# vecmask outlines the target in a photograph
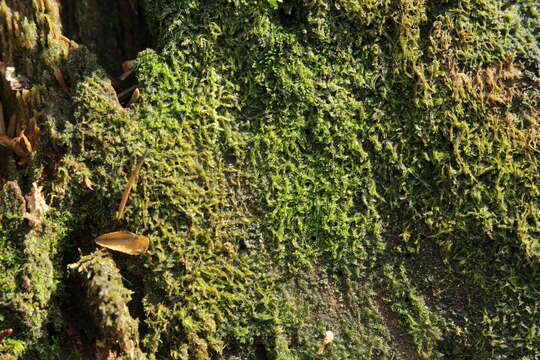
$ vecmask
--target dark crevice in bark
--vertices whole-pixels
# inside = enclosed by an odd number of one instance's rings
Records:
[[[258,338],[254,343],[255,352],[255,356],[257,360],[268,360],[270,359],[270,355],[263,342],[262,339]]]
[[[150,37],[143,19],[142,10],[137,0],[90,0],[82,2],[77,2],[70,0],[61,0],[61,16],[63,28],[63,34],[70,39],[86,46],[97,55],[101,65],[113,76],[119,75],[122,71],[120,65],[123,61],[135,58],[138,53],[150,45]]]
[[[95,359],[94,353],[95,349],[94,345],[97,339],[96,335],[100,331],[95,325],[83,301],[84,297],[81,281],[71,278],[66,283],[66,294],[60,307],[61,311],[62,325],[70,343],[68,345],[72,353],[82,359]]]

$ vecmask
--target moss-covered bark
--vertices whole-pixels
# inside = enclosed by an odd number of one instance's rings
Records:
[[[145,359],[138,347],[139,334],[137,322],[130,316],[127,304],[131,299],[131,292],[123,286],[121,274],[110,257],[99,251],[81,258],[77,263],[69,265],[77,285],[86,290],[82,294],[75,294],[81,298],[81,309],[88,309],[93,322],[92,326],[96,336],[95,358],[115,357],[123,353],[127,359]]]
[[[1,271],[0,328],[14,328],[14,333],[0,342],[0,354],[6,358],[73,358],[228,359],[533,358],[540,357],[539,304],[540,229],[538,147],[539,9],[535,2],[374,0],[194,1],[121,1],[110,5],[112,17],[139,13],[147,24],[114,20],[97,28],[111,36],[110,42],[94,35],[83,18],[60,19],[60,14],[77,17],[78,12],[52,0],[16,1],[0,1],[0,59],[30,81],[28,88],[16,89],[3,77],[1,91],[6,134],[20,149],[6,148],[1,159],[0,238]],[[150,238],[149,251],[138,258],[96,249],[93,237],[115,230],[127,230]],[[131,23],[133,33],[151,37],[151,47],[136,56],[136,78],[128,85],[107,76],[134,47],[107,52],[108,46],[134,40],[125,33]],[[148,149],[148,155],[121,221],[114,219],[118,204],[136,159]],[[37,225],[27,214],[33,183],[39,184],[50,209]],[[121,106],[116,96],[134,83],[143,95],[130,109]],[[104,1],[88,1],[80,5],[95,15],[90,27],[103,22]],[[336,337],[321,356],[316,354],[327,329]],[[62,22],[81,45],[62,37]]]

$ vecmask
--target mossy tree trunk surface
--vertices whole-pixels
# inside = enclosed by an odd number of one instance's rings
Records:
[[[310,0],[114,1],[0,0],[0,335],[0,359],[466,359],[534,359],[540,357],[540,171],[539,167],[540,7],[537,1]],[[150,238],[149,251],[134,257],[95,246],[94,237],[121,229]],[[122,219],[116,219],[118,205],[138,157],[148,152]],[[327,330],[334,333],[334,341],[318,354]]]

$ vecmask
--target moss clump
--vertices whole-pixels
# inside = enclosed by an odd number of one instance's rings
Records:
[[[534,149],[536,129],[529,110],[518,103],[535,102],[535,95],[520,91],[538,76],[526,71],[539,52],[523,50],[532,34],[523,23],[536,20],[517,15],[526,10],[516,5],[500,10],[491,3],[430,5],[416,2],[373,2],[369,7],[356,2],[286,1],[277,10],[262,3],[255,5],[214,2],[210,4],[155,2],[146,5],[159,42],[159,55],[149,52],[140,57],[139,68],[145,96],[139,109],[146,119],[170,118],[205,134],[191,141],[201,145],[212,139],[213,154],[219,154],[234,167],[242,170],[249,186],[251,216],[278,271],[276,287],[287,277],[321,266],[340,282],[349,277],[361,283],[367,270],[382,274],[382,294],[415,344],[418,355],[430,358],[450,353],[469,354],[479,348],[492,356],[534,355],[535,340],[522,331],[512,340],[502,328],[487,335],[477,328],[492,329],[481,312],[504,318],[517,327],[530,328],[539,317],[519,310],[518,299],[524,297],[534,305],[536,272],[521,271],[523,262],[534,268],[538,267],[531,245],[538,236],[538,168]],[[267,341],[277,356],[294,357],[309,345],[305,343],[282,347],[283,341]],[[485,90],[474,97],[476,86],[458,74],[479,73]],[[517,129],[503,124],[508,113],[515,114]],[[520,278],[511,297],[499,291]],[[299,325],[292,320],[285,331],[292,340]],[[281,319],[302,309],[283,305]],[[432,271],[447,273],[443,282],[427,275]],[[520,214],[527,214],[527,226],[515,227]],[[443,296],[446,282],[458,300]],[[494,312],[492,299],[509,299]],[[378,349],[395,349],[388,337]],[[458,292],[459,285],[480,290]],[[303,320],[312,324],[312,313]],[[276,330],[275,340],[284,335]],[[360,335],[348,341],[360,342]],[[513,21],[503,24],[505,16]]]
[[[2,354],[29,357],[47,357],[52,353],[67,355],[58,342],[61,323],[56,293],[61,289],[60,280],[63,271],[58,253],[64,244],[60,241],[65,235],[66,227],[58,217],[55,224],[41,218],[39,226],[26,220],[29,215],[27,205],[29,196],[25,200],[17,182],[13,181],[6,183],[0,196],[0,232],[1,246],[0,263],[2,274],[2,296],[0,300],[2,327],[15,329],[13,335],[4,341],[0,348]]]
[[[68,266],[72,275],[82,288],[83,308],[89,311],[93,324],[86,326],[92,326],[96,331],[96,356],[109,356],[116,353],[117,358],[134,359],[146,359],[138,347],[138,322],[130,316],[127,304],[130,300],[132,292],[124,287],[122,283],[122,278],[112,258],[103,251],[99,251],[83,257],[77,262]]]

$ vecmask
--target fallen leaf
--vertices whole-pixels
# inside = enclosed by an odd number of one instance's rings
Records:
[[[130,232],[126,231],[117,231],[115,232],[107,233],[100,236],[95,239],[95,241],[98,245],[117,251],[125,253],[131,255],[139,255],[144,253],[148,249],[149,241],[147,237],[134,234]]]
[[[31,225],[35,227],[39,226],[41,224],[43,217],[50,209],[45,200],[43,196],[41,191],[43,187],[38,187],[36,181],[32,185],[32,189],[29,195],[25,196],[26,201],[27,205],[27,211],[24,215],[24,218],[28,219]]]

